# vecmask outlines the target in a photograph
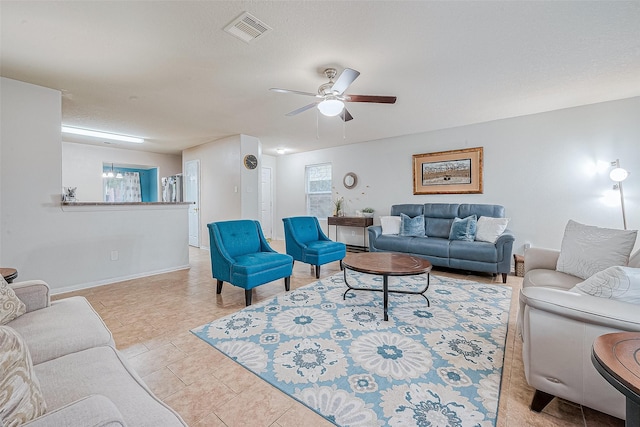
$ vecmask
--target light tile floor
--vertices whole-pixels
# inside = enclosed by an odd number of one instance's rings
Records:
[[[225,283],[221,296],[215,293],[215,281],[211,276],[209,251],[190,248],[190,269],[117,283],[56,296],[55,299],[73,295],[82,295],[88,299],[112,331],[117,346],[157,396],[177,411],[190,426],[264,426],[279,427],[332,425],[314,412],[260,379],[190,333],[190,329],[244,308],[244,290]],[[531,412],[528,407],[534,391],[526,384],[521,354],[522,346],[515,333],[518,291],[522,283],[521,277],[509,276],[507,283],[513,290],[497,427],[544,426],[624,426],[624,421],[556,398],[542,413]],[[296,262],[291,282],[292,289],[311,283],[316,279],[309,265]],[[253,302],[259,301],[284,292],[284,281],[280,280],[254,289]],[[502,285],[500,276],[465,274],[434,269],[434,274]],[[337,262],[321,267],[322,278],[340,271]],[[272,244],[275,250],[284,251],[284,242],[275,240]]]

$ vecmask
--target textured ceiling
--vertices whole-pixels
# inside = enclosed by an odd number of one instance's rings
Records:
[[[420,132],[640,95],[640,1],[537,2],[271,1],[90,1],[4,1],[0,3],[1,26],[1,76],[61,90],[63,94],[63,124],[139,136],[149,139],[143,146],[122,143],[118,146],[167,153],[239,133],[260,137],[265,154],[273,154],[279,146],[295,152]],[[272,86],[314,93],[326,80],[321,71],[328,66],[349,67],[362,72],[346,93],[398,96],[396,105],[357,103],[346,104],[355,119],[343,125],[341,119],[319,116],[314,108],[291,118],[284,114],[309,103],[314,98],[268,91]],[[250,45],[224,32],[224,27],[245,10],[274,29]],[[92,142],[69,137],[69,141]]]

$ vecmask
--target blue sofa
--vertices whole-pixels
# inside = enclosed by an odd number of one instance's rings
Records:
[[[472,215],[499,218],[504,218],[504,207],[499,205],[479,204],[452,204],[430,203],[426,204],[408,204],[392,205],[390,214],[398,217],[402,213],[412,218],[424,214],[425,222],[425,233],[427,237],[409,237],[397,235],[382,234],[382,226],[368,226],[369,248],[370,252],[387,251],[405,253],[428,259],[432,265],[470,271],[483,272],[502,275],[503,283],[506,283],[507,275],[511,270],[511,262],[512,248],[515,237],[508,229],[499,236],[495,244],[481,241],[471,241],[449,240],[449,234],[454,218],[465,218]]]

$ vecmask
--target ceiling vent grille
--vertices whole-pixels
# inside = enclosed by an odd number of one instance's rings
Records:
[[[269,26],[247,12],[244,12],[227,26],[224,31],[234,36],[247,43],[251,43],[261,37],[268,32],[272,30]]]

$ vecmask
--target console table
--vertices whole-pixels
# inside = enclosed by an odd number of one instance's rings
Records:
[[[361,246],[347,245],[347,248],[353,251],[367,251],[368,249],[366,245],[366,227],[373,225],[373,218],[363,217],[346,217],[332,216],[328,218],[328,226],[335,225],[335,239],[337,242],[338,228],[339,226],[348,227],[354,227],[363,228],[363,245]]]

